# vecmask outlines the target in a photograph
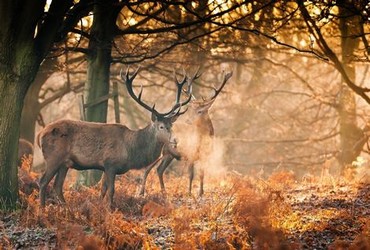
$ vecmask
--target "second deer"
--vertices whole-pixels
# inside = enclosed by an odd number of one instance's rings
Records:
[[[172,147],[176,147],[176,142],[166,145],[163,150],[163,155],[158,167],[157,172],[159,179],[162,192],[165,192],[165,187],[163,179],[163,174],[171,162],[175,159],[180,160],[180,158],[184,160],[188,169],[189,179],[189,184],[188,191],[191,195],[192,188],[192,184],[194,177],[194,168],[195,162],[199,160],[204,155],[211,150],[212,140],[214,133],[214,129],[212,121],[209,114],[209,110],[212,106],[216,98],[224,87],[226,83],[232,76],[232,71],[223,76],[222,84],[218,88],[214,88],[215,92],[211,98],[198,100],[193,97],[188,107],[187,115],[188,117],[187,122],[190,127],[185,134],[181,132],[178,136],[180,137],[180,144],[192,144],[187,147],[180,148],[179,152],[181,156],[177,157],[171,154]],[[156,164],[153,164],[146,168],[144,174],[140,194],[144,195],[147,176],[151,170]],[[203,187],[204,183],[204,170],[202,166],[199,169],[200,184],[199,191],[199,196],[203,195],[204,191]],[[201,75],[197,73],[190,79],[192,81]]]

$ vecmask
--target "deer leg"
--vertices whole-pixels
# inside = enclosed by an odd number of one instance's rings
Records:
[[[202,166],[199,170],[200,182],[199,192],[199,196],[202,196],[204,193],[204,188],[203,190],[204,182],[204,170]]]
[[[106,171],[108,172],[105,172],[107,189],[108,195],[108,203],[111,208],[113,207],[113,198],[114,194],[115,176],[116,176],[115,172],[110,171]]]
[[[40,185],[40,191],[39,195],[40,199],[40,203],[41,207],[45,207],[46,191],[48,185],[52,178],[53,178],[60,168],[60,164],[51,164],[54,162],[48,162],[46,165],[46,169],[40,180],[39,187]]]
[[[147,177],[149,174],[152,168],[156,165],[157,161],[155,161],[155,162],[148,166],[145,170],[144,175],[142,181],[140,193],[141,196],[144,196],[145,190],[146,181]]]
[[[163,175],[165,171],[174,158],[170,155],[165,155],[162,160],[162,161],[158,167],[157,170],[157,174],[160,182],[161,190],[164,194],[166,192],[164,183],[163,179]]]
[[[59,200],[63,203],[65,203],[65,201],[63,193],[63,186],[68,170],[69,169],[65,166],[62,166],[56,174],[56,175],[54,183],[54,189],[57,196]]]
[[[192,184],[194,177],[194,163],[192,162],[188,165],[189,181],[189,185],[188,192],[190,196],[191,194],[192,188]]]
[[[106,175],[104,171],[102,179],[101,194],[101,199],[103,200],[106,194],[107,190],[107,186]]]

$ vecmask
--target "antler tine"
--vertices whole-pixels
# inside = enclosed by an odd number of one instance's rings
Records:
[[[216,98],[223,88],[228,80],[230,79],[233,73],[232,71],[230,72],[229,72],[225,74],[224,75],[223,80],[219,88],[217,90],[214,86],[213,88],[215,92],[215,93],[210,99],[210,100],[214,100]]]
[[[192,95],[192,85],[194,80],[199,78],[202,74],[203,73],[199,73],[200,69],[200,68],[199,66],[193,76],[189,79],[188,84],[188,89],[185,91],[184,91],[188,96],[192,96],[193,99],[196,99],[194,95]]]
[[[197,79],[203,74],[199,72],[200,70],[200,66],[199,66],[194,74],[194,77],[193,75],[192,80]]]
[[[190,101],[192,97],[191,93],[192,91],[191,81],[190,83],[188,83],[188,90],[183,92],[188,93],[189,93],[187,98],[185,101],[181,102],[181,94],[183,91],[183,89],[182,89],[186,82],[188,82],[188,78],[187,74],[186,73],[184,68],[183,70],[184,76],[180,83],[178,79],[177,80],[176,71],[174,71],[174,76],[177,89],[176,98],[176,102],[175,104],[170,111],[164,114],[166,116],[172,117],[173,116],[180,115],[184,114],[187,110],[180,112],[182,106],[183,106],[187,105]]]
[[[143,87],[141,84],[141,88],[138,96],[137,97],[133,90],[133,81],[136,76],[137,75],[140,68],[139,66],[131,76],[130,77],[129,68],[127,68],[125,75],[122,74],[122,70],[121,68],[120,74],[122,79],[125,83],[127,90],[130,96],[140,105],[147,110],[157,115],[159,114],[155,109],[155,105],[152,106],[154,107],[151,107],[142,101],[141,99],[143,91]]]
[[[175,82],[176,84],[181,86],[181,87],[185,84],[187,80],[187,76],[184,67],[183,70],[183,78],[180,83],[179,80],[178,81],[176,71],[174,68],[174,74]]]
[[[179,116],[187,112],[188,108],[187,108],[183,111],[181,111],[181,105],[180,108],[177,109],[177,112],[173,111],[173,115],[171,116],[175,116],[178,115]]]
[[[127,82],[132,85],[132,83],[134,79],[138,73],[138,72],[140,68],[140,66],[139,66],[132,75],[131,78],[129,73],[130,67],[127,68],[125,75],[123,75],[122,70],[121,68],[120,75],[123,81]]]
[[[175,82],[177,89],[176,99],[176,103],[179,103],[180,102],[181,94],[181,90],[183,87],[183,86],[187,81],[187,77],[184,67],[183,70],[183,74],[184,76],[180,83],[178,79],[177,78],[176,71],[174,68],[174,74]]]
[[[183,106],[189,103],[192,97],[192,86],[193,80],[199,77],[201,75],[197,75],[199,71],[199,67],[198,69],[194,76],[190,78],[186,75],[185,69],[183,69],[184,73],[184,78],[180,85],[178,82],[177,85],[178,89],[177,94],[179,98],[180,96],[182,91],[184,91],[187,95],[188,97],[184,102],[180,103],[180,99],[177,99],[176,103],[178,104],[178,108],[179,107]],[[187,90],[183,90],[183,86],[186,82],[188,83],[187,86]],[[186,112],[186,110],[182,113],[180,114],[182,114]]]

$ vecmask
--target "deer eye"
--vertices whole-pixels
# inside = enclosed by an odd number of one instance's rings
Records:
[[[202,110],[198,110],[197,113],[198,114],[202,114],[204,112]]]
[[[159,129],[162,130],[166,129],[165,128],[165,126],[163,125],[159,125]]]

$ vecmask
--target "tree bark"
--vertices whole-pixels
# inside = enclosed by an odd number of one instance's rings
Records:
[[[41,108],[38,98],[39,91],[38,84],[32,84],[32,87],[28,90],[24,101],[24,105],[22,111],[20,126],[20,137],[25,139],[31,142],[32,143],[34,143],[35,133],[35,124],[36,120]]]
[[[0,83],[1,86],[0,91],[0,142],[1,140],[0,149],[0,210],[15,210],[18,197],[18,184],[17,169],[16,165],[18,144],[19,130],[19,121],[25,93],[25,88],[19,84],[15,84],[8,76],[6,79],[1,78]]]
[[[23,23],[21,18],[16,16],[14,9],[18,6],[13,2],[8,2],[3,6],[1,6],[0,21],[0,105],[0,183],[0,205],[2,210],[12,210],[16,208],[18,197],[17,155],[21,112],[25,95],[37,69],[36,58],[33,48],[32,34],[30,31],[29,23]],[[26,9],[23,18],[30,18],[30,21],[35,20],[29,14],[30,9]],[[30,7],[25,3],[25,7]],[[35,10],[35,14],[39,13]],[[33,7],[38,7],[38,4]]]
[[[341,153],[339,157],[342,166],[353,163],[361,152],[364,143],[362,143],[360,147],[359,143],[363,137],[363,132],[357,125],[357,119],[355,94],[346,84],[343,79],[339,101],[338,109],[340,130],[340,141]],[[348,76],[352,82],[355,82],[355,78],[356,72],[355,67],[352,63],[354,52],[359,47],[359,39],[354,37],[358,33],[359,17],[349,13],[349,10],[344,8],[340,8],[340,17],[339,25],[341,36],[342,64]]]

